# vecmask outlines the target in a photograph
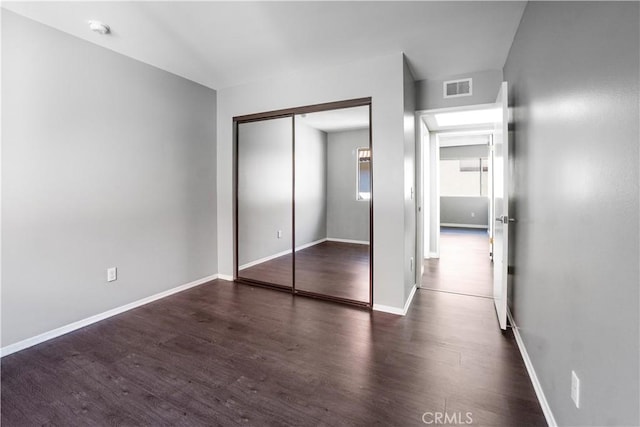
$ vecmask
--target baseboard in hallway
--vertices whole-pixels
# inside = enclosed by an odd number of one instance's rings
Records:
[[[466,293],[451,291],[439,289],[435,289],[426,287],[421,287],[420,290],[424,290],[428,291],[437,292],[467,296],[482,298],[489,299],[493,299],[493,297],[491,296],[482,295],[476,294]]]

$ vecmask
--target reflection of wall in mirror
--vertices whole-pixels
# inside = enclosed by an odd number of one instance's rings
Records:
[[[357,148],[369,146],[369,129],[364,129],[339,132],[332,132],[328,134],[327,199],[327,233],[329,239],[339,239],[369,242],[369,202],[365,200],[357,200],[357,168],[358,164],[357,153]]]
[[[291,118],[285,118],[248,123],[239,124],[238,145],[238,259],[240,268],[246,264],[291,250],[292,194],[292,182]],[[278,239],[278,233],[281,229],[282,235]]]
[[[327,133],[313,128],[300,121],[296,121],[295,149],[296,181],[295,191],[296,227],[296,248],[326,239],[327,233]]]
[[[329,239],[369,242],[369,201],[357,200],[357,148],[369,146],[369,129],[326,133],[308,126],[301,122],[296,122],[295,155],[295,168],[296,249]],[[239,149],[239,217],[239,264],[241,268],[291,252],[291,213],[291,145],[282,127],[279,132],[275,121],[240,124],[241,145]],[[283,230],[283,238],[276,239],[277,230]],[[266,127],[273,126],[273,132]]]

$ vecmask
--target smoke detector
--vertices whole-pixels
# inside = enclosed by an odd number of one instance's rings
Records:
[[[103,35],[110,33],[110,27],[107,25],[99,21],[93,20],[89,20],[88,23],[91,30],[100,34]]]

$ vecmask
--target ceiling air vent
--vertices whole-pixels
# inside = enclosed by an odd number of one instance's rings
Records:
[[[444,98],[451,98],[455,97],[468,96],[472,95],[472,78],[467,78],[465,79],[446,81],[443,84],[443,88]]]

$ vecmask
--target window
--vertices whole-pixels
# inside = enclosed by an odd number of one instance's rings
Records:
[[[371,200],[371,152],[370,148],[357,148],[357,189],[356,200]]]
[[[440,174],[441,196],[488,196],[488,158],[464,158],[466,159],[440,160]]]

